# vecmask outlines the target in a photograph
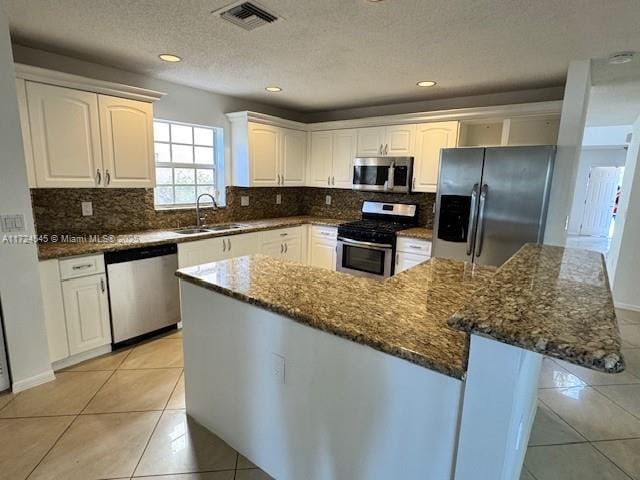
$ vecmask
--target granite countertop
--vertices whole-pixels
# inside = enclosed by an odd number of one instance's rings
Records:
[[[339,336],[459,379],[464,377],[467,365],[469,338],[466,333],[454,330],[447,325],[447,320],[476,290],[493,276],[496,268],[443,259],[433,259],[383,281],[359,277],[260,255],[252,255],[181,269],[176,274],[181,278],[195,284],[284,315],[298,322]]]
[[[603,256],[598,253],[584,250],[527,244],[501,267],[490,283],[478,293],[449,320],[449,324],[455,328],[530,350],[596,370],[612,373],[623,371],[624,364],[621,354],[621,342]]]
[[[179,234],[172,230],[156,230],[123,234],[112,237],[105,236],[102,241],[88,237],[74,236],[82,240],[76,243],[57,241],[59,242],[38,243],[38,256],[40,260],[92,254],[148,246],[195,241],[205,239],[295,226],[308,224],[336,226],[347,221],[329,218],[306,216],[297,216],[234,222],[243,225],[243,228],[202,233],[189,235]],[[57,236],[59,241],[61,236]]]
[[[433,231],[430,229],[420,227],[411,228],[399,231],[395,234],[399,237],[405,237],[414,238],[418,239],[431,241],[433,236]]]

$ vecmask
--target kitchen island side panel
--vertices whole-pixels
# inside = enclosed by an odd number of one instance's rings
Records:
[[[278,480],[329,480],[339,478],[366,480],[397,478],[422,478],[449,480],[453,474],[463,383],[459,380],[319,330],[295,322],[288,318],[181,280],[184,338],[186,398],[188,414]]]

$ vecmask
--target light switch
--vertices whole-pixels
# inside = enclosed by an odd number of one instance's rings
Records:
[[[249,206],[249,196],[241,196],[241,206]]]
[[[326,195],[325,198],[325,204],[327,205],[331,205],[332,201],[332,199],[331,195]]]
[[[275,383],[285,385],[285,358],[282,356],[275,353],[271,353],[270,366],[270,370],[271,376]]]
[[[282,198],[281,194],[277,194],[276,197],[276,204],[281,204],[282,202]]]
[[[81,202],[82,214],[84,216],[91,216],[93,215],[92,202],[88,202],[85,201]]]

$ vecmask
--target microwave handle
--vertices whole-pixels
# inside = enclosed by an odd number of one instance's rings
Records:
[[[393,189],[395,185],[394,181],[395,167],[395,162],[392,162],[390,166],[389,167],[387,183],[386,184],[388,189]]]

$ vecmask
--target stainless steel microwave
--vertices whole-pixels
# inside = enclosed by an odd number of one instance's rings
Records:
[[[390,192],[409,192],[410,190],[413,172],[413,157],[356,157],[353,163],[353,189],[369,191]]]

